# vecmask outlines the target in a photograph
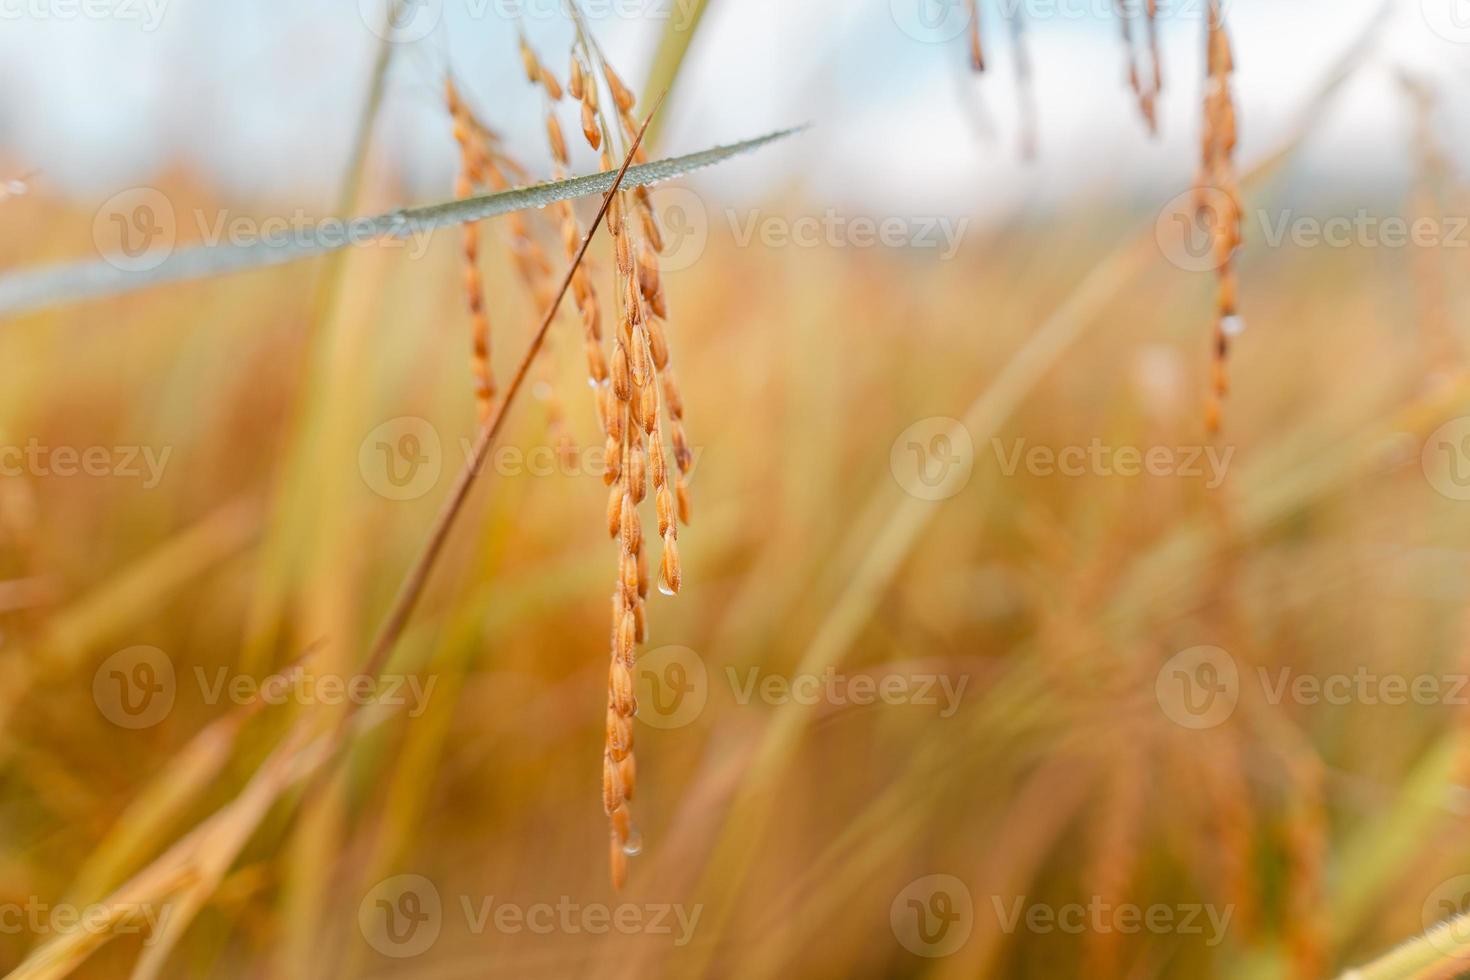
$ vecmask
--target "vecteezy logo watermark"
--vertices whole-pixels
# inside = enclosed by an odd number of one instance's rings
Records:
[[[51,904],[35,896],[30,896],[23,902],[0,902],[0,934],[40,936],[71,935],[82,933],[90,936],[147,934],[142,940],[142,945],[151,946],[159,939],[174,910],[170,903],[132,902],[96,903],[81,905],[66,902]]]
[[[18,21],[22,20],[67,22],[83,20],[92,21],[115,21],[137,23],[143,32],[154,32],[160,25],[167,6],[167,0],[0,0],[0,21]]]
[[[159,190],[149,187],[135,187],[120,192],[107,199],[95,214],[93,224],[93,240],[99,254],[114,267],[126,272],[142,272],[158,267],[171,253],[177,238],[176,215],[171,201]]]
[[[971,221],[969,217],[888,215],[878,216],[845,214],[831,207],[819,214],[793,215],[768,213],[758,209],[725,208],[722,215],[732,242],[741,249],[758,246],[768,249],[906,249],[934,252],[942,262],[955,258]],[[657,191],[661,233],[665,244],[658,263],[663,271],[678,271],[694,265],[704,255],[710,236],[710,213],[701,196],[686,187],[673,187]]]
[[[971,0],[890,0],[890,11],[895,24],[908,36],[923,43],[942,44],[954,40],[971,25]],[[1026,22],[1104,20],[1111,21],[1120,15],[1120,6],[1129,17],[1143,15],[1145,0],[999,0],[996,4],[1002,23],[1013,21],[1019,16]],[[1201,21],[1207,16],[1209,0],[1157,0],[1153,13],[1156,19]],[[1228,9],[1231,0],[1222,0],[1221,9]]]
[[[316,671],[301,663],[262,679],[232,673],[224,666],[210,670],[196,665],[191,672],[204,704],[214,705],[227,701],[237,706],[257,703],[274,706],[287,703],[328,706],[376,704],[393,707],[406,707],[410,718],[422,716],[437,682],[437,676],[386,674],[379,676],[364,674],[345,675]],[[160,649],[149,646],[135,646],[119,651],[106,659],[93,675],[93,699],[103,717],[123,728],[140,729],[154,726],[167,717],[175,703],[179,685],[173,661]]]
[[[1421,913],[1427,941],[1440,952],[1461,959],[1470,959],[1470,895],[1470,874],[1463,874],[1447,879],[1436,886],[1423,903]]]
[[[940,718],[951,718],[958,709],[969,677],[961,675],[957,681],[948,675],[933,673],[893,673],[878,677],[868,674],[842,675],[830,666],[822,674],[806,673],[789,677],[763,672],[756,666],[742,671],[734,667],[726,667],[726,675],[738,704],[745,706],[757,700],[770,705],[798,704],[808,706],[820,704],[836,706],[906,705],[939,707]]]
[[[684,646],[666,645],[649,651],[638,659],[635,671],[635,692],[638,720],[654,728],[675,729],[689,724],[699,717],[707,702],[709,694],[708,672],[703,660],[694,650]]]
[[[504,478],[541,477],[555,476],[568,477],[594,477],[601,481],[606,469],[607,451],[603,443],[580,447],[560,447],[541,443],[526,449],[513,445],[501,445],[494,448],[481,464],[481,471],[487,469]],[[704,446],[690,446],[691,461],[686,477],[692,481],[704,452]],[[474,440],[462,436],[460,446],[467,465],[474,461]]]
[[[969,482],[974,465],[974,444],[969,432],[961,421],[946,417],[931,417],[919,421],[902,431],[893,442],[890,452],[890,469],[896,481],[909,494],[922,500],[935,501],[945,500],[960,493]]]
[[[417,499],[428,493],[438,482],[442,466],[442,450],[438,432],[427,420],[411,416],[403,416],[384,422],[372,430],[361,442],[358,457],[359,471],[365,483],[372,491],[389,500],[402,501]]]
[[[82,476],[100,478],[141,479],[143,488],[150,490],[159,485],[172,452],[172,447],[131,446],[45,446],[35,437],[30,437],[24,445],[0,445],[0,477],[24,476],[68,478]]]
[[[1086,446],[1075,445],[1059,448],[1037,445],[1028,447],[1025,439],[1015,439],[1008,450],[999,438],[992,438],[992,447],[1004,476],[1013,476],[1023,467],[1028,474],[1039,477],[1064,476],[1136,477],[1142,474],[1161,477],[1206,478],[1205,488],[1213,490],[1223,483],[1229,463],[1234,454],[1234,447],[1200,446],[1108,446],[1096,437]]]
[[[999,8],[1008,19],[1018,13],[1030,20],[1058,19],[1069,20],[1100,19],[1112,20],[1121,14],[1136,18],[1145,15],[1147,0],[999,0]],[[1200,21],[1208,16],[1210,0],[1157,0],[1153,5],[1153,16],[1157,19]],[[1227,13],[1232,4],[1231,0],[1218,0],[1222,14]]]
[[[1098,896],[1090,896],[1086,902],[1051,904],[1029,902],[1026,896],[1003,897],[993,894],[990,902],[1002,932],[1009,935],[1021,930],[1040,935],[1059,933],[1074,935],[1091,934],[1132,934],[1147,933],[1160,935],[1203,936],[1206,947],[1214,947],[1223,941],[1234,913],[1234,905],[1217,906],[1201,903],[1154,903],[1144,906],[1131,903],[1111,903]]]
[[[225,700],[240,706],[257,702],[271,706],[289,703],[308,705],[317,704],[330,707],[352,704],[360,707],[372,704],[407,708],[408,718],[419,718],[425,711],[438,679],[436,675],[420,676],[388,673],[380,675],[322,673],[299,664],[261,680],[247,675],[230,673],[227,667],[219,667],[210,672],[199,666],[192,669],[204,702],[213,705]]]
[[[358,0],[359,14],[364,24],[377,36],[393,43],[411,43],[429,36],[443,20],[445,0]],[[648,20],[667,23],[676,33],[689,30],[698,18],[700,0],[579,0],[581,17],[591,21],[611,19],[630,20]],[[519,23],[529,20],[572,20],[565,0],[452,0],[456,12],[475,22],[490,18]]]
[[[656,198],[660,234],[664,247],[658,259],[660,270],[664,272],[682,271],[694,265],[704,254],[709,240],[709,220],[708,211],[700,195],[687,187],[672,186],[658,189]]]
[[[608,19],[633,20],[647,20],[667,22],[673,30],[682,32],[692,27],[698,15],[702,0],[578,0],[579,11],[583,17],[594,22]],[[497,16],[507,20],[570,20],[566,0],[464,0],[472,17],[483,16],[481,12],[488,8]]]
[[[1291,209],[1258,209],[1242,213],[1243,236],[1270,248],[1393,249],[1411,248],[1456,250],[1470,248],[1470,216],[1441,215],[1410,218],[1394,215],[1376,215],[1363,208],[1349,214],[1322,216],[1299,213]],[[1233,251],[1223,250],[1214,233],[1220,222],[1229,220],[1236,210],[1235,198],[1218,188],[1206,187],[1176,195],[1161,209],[1155,224],[1155,240],[1166,259],[1181,270],[1206,273],[1220,268],[1231,258]]]
[[[1461,417],[1445,423],[1435,430],[1424,443],[1421,454],[1421,464],[1426,480],[1435,491],[1447,498],[1459,501],[1470,501],[1470,417]]]
[[[666,937],[674,947],[684,947],[691,941],[703,911],[703,905],[686,906],[678,903],[616,904],[578,902],[563,894],[556,901],[508,902],[491,895],[460,894],[451,908],[458,912],[468,933],[478,936],[492,930],[504,935],[605,935],[610,933]],[[426,952],[438,940],[448,915],[438,890],[431,880],[421,875],[405,874],[386,879],[372,888],[359,905],[359,927],[368,944],[382,954],[397,958],[409,958]]]
[[[1289,666],[1270,668],[1258,665],[1249,675],[1266,704],[1390,707],[1470,706],[1470,675],[1458,673],[1380,673],[1360,664],[1349,671],[1320,674],[1301,672]],[[1155,680],[1155,695],[1165,715],[1181,726],[1194,729],[1214,728],[1229,719],[1242,696],[1243,678],[1235,659],[1219,647],[1203,646],[1181,651],[1164,664]]]
[[[890,0],[890,11],[894,22],[904,34],[922,43],[943,44],[959,37],[969,26],[971,17],[969,0]]]
[[[800,672],[787,676],[764,671],[759,667],[726,667],[723,675],[737,706],[829,705],[833,707],[887,705],[937,708],[939,717],[948,719],[958,711],[970,677],[928,672],[895,672],[879,675],[867,673],[841,674],[832,666],[821,672]],[[638,658],[635,674],[637,720],[657,729],[676,729],[692,723],[702,714],[710,695],[710,673],[700,654],[687,647],[673,645],[656,648]]]
[[[1216,235],[1216,229],[1238,212],[1234,196],[1212,186],[1202,186],[1174,196],[1161,209],[1155,223],[1155,238],[1160,251],[1171,264],[1185,271],[1206,272],[1218,269],[1230,259],[1232,252],[1224,250]]]
[[[440,895],[432,881],[422,875],[404,874],[382,880],[366,894],[359,906],[358,921],[361,933],[372,948],[386,956],[406,959],[424,953],[438,940],[443,924],[443,910]]]
[[[1185,728],[1196,729],[1213,728],[1225,722],[1234,712],[1240,696],[1239,672],[1235,661],[1225,650],[1214,646],[1196,646],[1177,653],[1160,668],[1155,681],[1155,696],[1165,716]]]
[[[967,216],[956,219],[945,216],[889,216],[845,215],[830,207],[820,215],[785,216],[764,214],[757,208],[743,214],[728,209],[726,215],[736,245],[743,248],[755,242],[772,249],[791,247],[810,249],[876,248],[937,250],[942,261],[951,260],[957,253],[970,220]]]
[[[94,674],[92,688],[94,702],[105,719],[120,727],[134,730],[152,727],[164,719],[172,709],[176,693],[175,671],[171,659],[159,648],[148,646],[135,646],[118,651],[103,661]]]
[[[890,907],[890,926],[898,942],[911,953],[925,958],[939,958],[951,955],[964,946],[973,931],[975,917],[972,896],[963,881],[950,874],[932,874],[913,881],[896,895]]]
[[[1261,239],[1268,247],[1275,248],[1288,244],[1300,248],[1429,248],[1470,249],[1470,220],[1463,216],[1424,216],[1411,219],[1398,216],[1379,216],[1361,208],[1350,215],[1337,215],[1324,218],[1299,214],[1287,209],[1275,214],[1262,209],[1254,212],[1262,230]]]
[[[208,211],[196,208],[186,213],[199,242],[206,247],[331,248],[368,245],[406,249],[409,258],[421,258],[427,250],[432,230],[406,221],[390,227],[373,218],[316,217],[299,208],[288,215],[249,216],[222,210]],[[93,241],[100,257],[124,272],[142,272],[158,267],[171,255],[179,239],[179,220],[172,202],[161,191],[150,187],[136,187],[117,193],[102,204],[93,220]]]
[[[425,419],[405,415],[377,425],[359,444],[358,469],[365,483],[374,492],[392,501],[416,500],[436,487],[442,472],[441,439],[437,429]],[[586,446],[537,444],[531,446],[497,445],[479,462],[478,472],[490,471],[503,478],[548,477],[596,478],[600,483],[606,470],[607,451],[602,442]],[[475,463],[474,440],[464,435],[458,441],[466,466]],[[704,446],[690,446],[691,461],[687,475],[691,480],[698,470]]]
[[[1470,44],[1470,3],[1465,0],[1420,0],[1421,13],[1425,22],[1433,33],[1442,39],[1456,44]]]
[[[358,9],[361,20],[373,34],[386,41],[393,43],[412,43],[428,36],[440,23],[443,13],[443,0],[358,0]]]

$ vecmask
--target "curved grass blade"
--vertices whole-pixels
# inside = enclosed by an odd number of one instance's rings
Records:
[[[613,183],[616,173],[608,171],[515,189],[338,222],[329,234],[306,228],[299,239],[285,244],[263,241],[242,245],[194,246],[177,250],[152,269],[128,271],[101,259],[11,272],[0,276],[0,315],[11,315],[88,298],[104,297],[160,285],[292,262],[334,251],[354,243],[383,238],[403,238],[441,228],[606,192]],[[624,181],[625,186],[648,185],[670,179],[750,151],[799,131],[789,129],[691,154],[658,160],[629,168]]]

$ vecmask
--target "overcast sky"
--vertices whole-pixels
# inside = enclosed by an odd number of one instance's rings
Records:
[[[1202,0],[1164,0],[1161,20],[1165,81],[1160,139],[1147,138],[1123,81],[1123,54],[1112,0],[980,0],[992,69],[979,79],[967,72],[962,0],[958,0],[713,0],[669,109],[663,150],[679,153],[802,122],[816,126],[797,141],[699,177],[701,190],[745,200],[796,190],[817,204],[875,212],[1004,214],[1021,202],[1188,185],[1198,144]],[[98,201],[180,159],[218,183],[225,194],[321,205],[332,200],[372,60],[383,0],[0,0],[0,159],[9,170],[37,169],[48,188]],[[539,113],[515,58],[515,3],[533,41],[563,78],[571,29],[551,0],[418,0],[396,49],[376,158],[407,178],[411,201],[435,199],[449,186],[454,153],[438,87],[446,64],[462,78],[481,112],[539,174],[547,171]],[[1406,173],[1410,117],[1392,72],[1406,67],[1434,80],[1441,93],[1441,137],[1462,164],[1470,155],[1462,124],[1470,81],[1470,0],[1400,0],[1373,58],[1323,119],[1297,167],[1317,186],[1350,194],[1393,187]],[[1305,99],[1378,6],[1378,0],[1236,0],[1227,7],[1237,51],[1243,161],[1265,153],[1296,125]],[[586,0],[596,34],[630,81],[641,77],[660,31],[685,16],[681,0]],[[1040,158],[1021,163],[1013,51],[1001,14],[1003,4],[1024,9],[1039,108]]]

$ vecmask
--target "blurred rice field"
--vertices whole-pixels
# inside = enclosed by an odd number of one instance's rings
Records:
[[[606,881],[606,820],[597,803],[611,572],[597,423],[572,313],[555,323],[550,374],[519,402],[389,667],[382,708],[363,712],[345,760],[274,795],[221,859],[150,891],[144,915],[65,967],[79,976],[126,976],[141,960],[161,976],[284,977],[1269,977],[1338,975],[1460,908],[1470,802],[1464,784],[1470,527],[1457,437],[1470,434],[1462,251],[1269,246],[1250,230],[1239,263],[1245,332],[1235,340],[1223,435],[1203,432],[1213,279],[1175,267],[1155,235],[1156,208],[1173,190],[1139,207],[1081,205],[969,232],[949,262],[915,249],[743,245],[717,220],[698,259],[666,276],[673,347],[697,461],[680,596],[652,595],[638,729],[640,855],[621,894]],[[352,702],[322,678],[351,678],[462,463],[475,426],[457,235],[439,232],[421,257],[386,248],[26,314],[0,330],[0,445],[34,450],[1,479],[0,966],[54,976],[34,953],[77,927],[52,913],[99,903],[244,792],[299,718],[327,729]],[[88,253],[93,212],[39,188],[3,203],[0,267],[19,267]],[[519,358],[537,319],[493,220],[481,245],[499,371]],[[181,213],[229,208],[204,179],[179,171],[156,182]],[[546,400],[554,392],[579,452],[571,462],[546,453]],[[404,192],[375,160],[358,211],[395,207]],[[1247,191],[1252,207],[1289,209],[1299,185],[1273,177]],[[297,664],[312,681],[272,704],[258,682]],[[164,961],[146,961],[172,915],[193,918]],[[1046,463],[1068,450],[1110,454],[1072,474]],[[794,195],[768,202],[762,214],[806,214]],[[1162,462],[1128,476],[1123,448]],[[606,277],[614,260],[599,240],[589,260]]]

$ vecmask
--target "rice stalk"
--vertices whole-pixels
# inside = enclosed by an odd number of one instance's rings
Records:
[[[1146,810],[1145,768],[1138,763],[1148,758],[1146,753],[1138,753],[1131,737],[1115,733],[1112,760],[1105,780],[1100,814],[1092,826],[1090,859],[1082,877],[1086,894],[1114,907],[1126,902],[1141,854],[1142,825]],[[1122,957],[1122,936],[1116,929],[1088,931],[1085,951],[1086,975],[1104,980],[1123,976]]]
[[[1162,78],[1157,31],[1157,0],[1116,0],[1125,58],[1127,83],[1150,134],[1156,136],[1158,132],[1157,101],[1162,85]],[[1143,37],[1138,38],[1133,24],[1140,16],[1143,21]]]
[[[490,326],[485,306],[484,287],[478,265],[479,229],[475,222],[466,222],[461,229],[464,264],[464,285],[471,322],[472,353],[471,366],[475,384],[474,391],[480,419],[486,419],[492,410],[495,388],[490,359]],[[460,199],[472,196],[476,183],[484,184],[485,179],[471,141],[472,137],[468,113],[451,79],[446,79],[446,99],[453,124],[454,136],[460,152],[460,166],[456,178],[455,193]]]
[[[1210,0],[1206,30],[1207,72],[1200,172],[1193,192],[1197,220],[1208,227],[1217,279],[1216,313],[1213,331],[1211,382],[1206,405],[1205,422],[1208,432],[1218,433],[1222,420],[1223,402],[1229,391],[1228,359],[1230,340],[1244,329],[1237,310],[1238,286],[1234,258],[1241,243],[1242,212],[1234,161],[1237,138],[1237,116],[1231,85],[1233,55],[1219,0]]]
[[[969,20],[968,25],[968,38],[970,65],[972,72],[981,73],[985,71],[986,65],[981,36],[980,12],[977,0],[967,0]]]
[[[646,600],[650,578],[643,522],[638,509],[653,488],[662,550],[659,568],[660,592],[676,594],[683,580],[677,542],[678,523],[689,523],[691,507],[687,479],[693,459],[683,427],[683,402],[672,369],[665,325],[669,312],[656,257],[664,242],[651,196],[645,188],[620,192],[611,202],[607,221],[614,252],[613,299],[617,322],[606,355],[603,350],[600,308],[595,287],[585,274],[574,283],[588,354],[588,370],[605,442],[606,526],[618,545],[610,631],[610,659],[603,760],[603,808],[610,821],[609,865],[615,888],[626,883],[627,857],[641,851],[641,839],[628,805],[636,793],[637,773],[633,744],[634,688],[637,648],[648,636]],[[569,59],[568,90],[579,103],[580,127],[587,146],[600,153],[603,170],[611,168],[613,143],[623,141],[636,160],[642,153],[631,112],[637,98],[604,56],[573,4],[577,30]],[[522,35],[521,50],[528,78],[542,85],[550,74]],[[576,216],[568,203],[560,208],[564,242],[570,246],[577,236]],[[557,166],[567,166],[566,147],[549,136]],[[674,474],[671,480],[664,434],[665,423],[670,431]],[[561,132],[549,107],[547,134]]]

